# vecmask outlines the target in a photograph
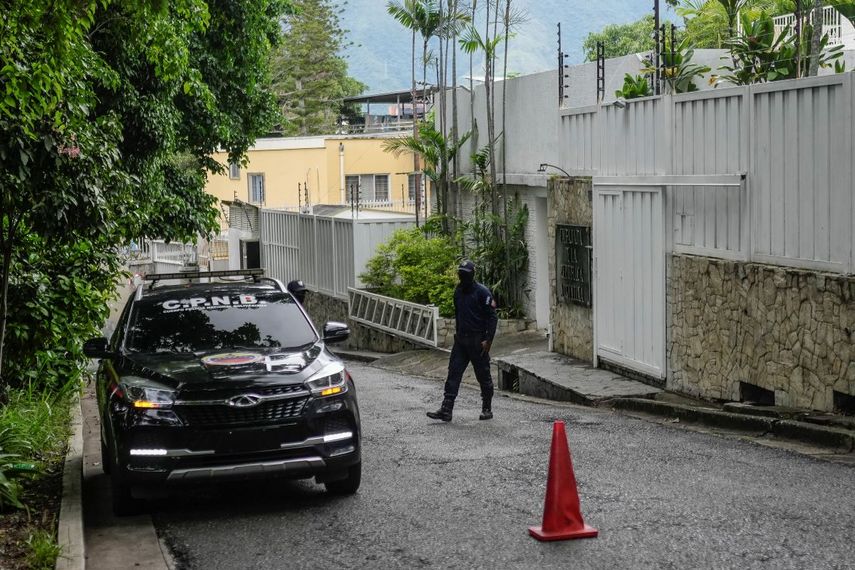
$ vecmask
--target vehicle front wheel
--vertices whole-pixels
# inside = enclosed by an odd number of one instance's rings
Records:
[[[143,511],[144,501],[133,496],[131,487],[122,476],[120,467],[114,462],[110,462],[110,476],[112,495],[112,509],[115,516],[119,517],[139,514]]]
[[[102,469],[104,473],[109,475],[111,471],[112,464],[110,460],[109,450],[105,442],[101,438],[101,461]]]
[[[329,493],[337,495],[351,495],[356,493],[360,486],[361,480],[361,462],[348,468],[347,475],[344,479],[323,483]]]

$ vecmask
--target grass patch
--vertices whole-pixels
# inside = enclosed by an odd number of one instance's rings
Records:
[[[0,407],[0,560],[4,560],[0,567],[6,569],[53,568],[61,550],[55,539],[62,491],[62,475],[67,441],[70,431],[71,406],[78,384],[70,383],[59,391],[43,391],[30,388],[10,391],[7,405]]]
[[[50,570],[55,568],[57,560],[61,552],[61,546],[55,541],[54,533],[39,529],[32,533],[27,541],[28,551],[26,558],[26,562],[28,567],[34,570]]]

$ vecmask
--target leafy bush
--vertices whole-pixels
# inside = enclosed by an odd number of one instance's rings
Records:
[[[454,316],[453,291],[457,283],[456,270],[458,259],[457,251],[449,237],[426,235],[424,229],[415,228],[397,231],[388,242],[379,246],[375,255],[367,263],[366,272],[360,275],[360,279],[369,287],[380,294],[422,304],[432,304],[438,306],[441,316]],[[436,225],[432,223],[424,226],[429,229]]]
[[[775,81],[807,76],[812,54],[811,38],[813,31],[811,24],[805,24],[801,30],[800,39],[791,26],[786,26],[780,33],[776,33],[773,19],[769,14],[762,12],[755,17],[745,14],[741,14],[741,33],[727,42],[734,65],[725,65],[719,68],[727,73],[712,80],[717,84],[724,82],[739,85],[745,85]],[[834,68],[836,72],[843,72],[842,55],[842,46],[827,47],[830,40],[827,32],[821,38],[818,55],[818,64],[820,68]]]
[[[9,291],[9,318],[4,359],[4,378],[12,387],[61,388],[69,381],[78,381],[89,362],[82,353],[82,344],[88,338],[100,335],[100,328],[109,313],[108,302],[115,290],[115,276],[119,273],[118,258],[112,246],[83,239],[67,245],[53,244],[33,234],[24,237],[25,252],[13,265]]]
[[[617,98],[631,99],[649,96],[652,95],[649,83],[647,78],[641,75],[632,76],[631,74],[627,73],[624,78],[624,83],[621,89],[614,92]]]

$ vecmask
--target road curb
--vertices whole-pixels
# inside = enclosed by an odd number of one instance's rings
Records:
[[[82,499],[83,451],[83,426],[80,399],[78,395],[72,405],[71,428],[63,473],[63,489],[57,535],[57,540],[61,550],[55,566],[56,570],[85,570],[85,552]]]
[[[754,416],[741,413],[735,413],[639,398],[619,398],[609,402],[613,408],[621,410],[644,412],[711,426],[755,432],[787,439],[799,441],[848,452],[855,451],[855,433],[844,429],[820,426],[809,423],[763,416]]]

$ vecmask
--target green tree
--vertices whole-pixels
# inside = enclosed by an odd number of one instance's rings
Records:
[[[285,20],[285,30],[281,44],[274,53],[271,62],[275,91],[277,95],[284,119],[281,130],[285,136],[328,134],[334,132],[340,115],[347,112],[342,103],[343,98],[364,92],[365,85],[349,76],[345,59],[339,54],[350,45],[346,40],[346,31],[340,26],[339,15],[343,7],[336,7],[328,0],[294,0],[294,12]]]
[[[775,15],[790,13],[794,11],[794,2],[790,0],[680,0],[676,8],[677,13],[684,21],[684,38],[688,46],[695,48],[712,48],[719,49],[727,47],[727,42],[736,34],[738,14],[745,14],[754,19],[763,12]]]
[[[596,49],[597,42],[603,42],[605,49],[605,58],[621,57],[628,54],[649,52],[654,49],[653,31],[654,27],[654,20],[652,15],[647,15],[636,21],[626,24],[613,24],[605,26],[600,32],[590,32],[583,41],[583,49],[586,61],[595,61],[597,56]],[[669,23],[666,27],[670,27]]]
[[[14,362],[27,362],[39,342],[56,342],[64,336],[68,345],[37,348],[57,351],[44,357],[80,363],[79,343],[101,317],[96,310],[59,314],[60,304],[88,303],[111,291],[118,274],[119,245],[145,234],[173,240],[191,239],[216,227],[216,211],[204,188],[206,174],[224,169],[209,157],[216,148],[226,149],[233,161],[241,158],[257,136],[267,130],[276,110],[266,65],[271,43],[279,37],[279,20],[287,5],[281,0],[141,0],[122,2],[103,0],[9,0],[0,23],[0,167],[0,292],[0,367],[10,364],[5,354],[9,299],[24,300],[36,293],[44,302],[37,310],[16,312],[12,326],[19,349]],[[40,282],[54,287],[63,275],[73,275],[62,301],[30,288],[36,271]],[[2,376],[0,388],[8,384],[20,368]],[[68,263],[83,263],[87,271],[74,273]],[[93,280],[96,272],[104,273],[104,279]],[[66,317],[73,325],[63,329]]]

